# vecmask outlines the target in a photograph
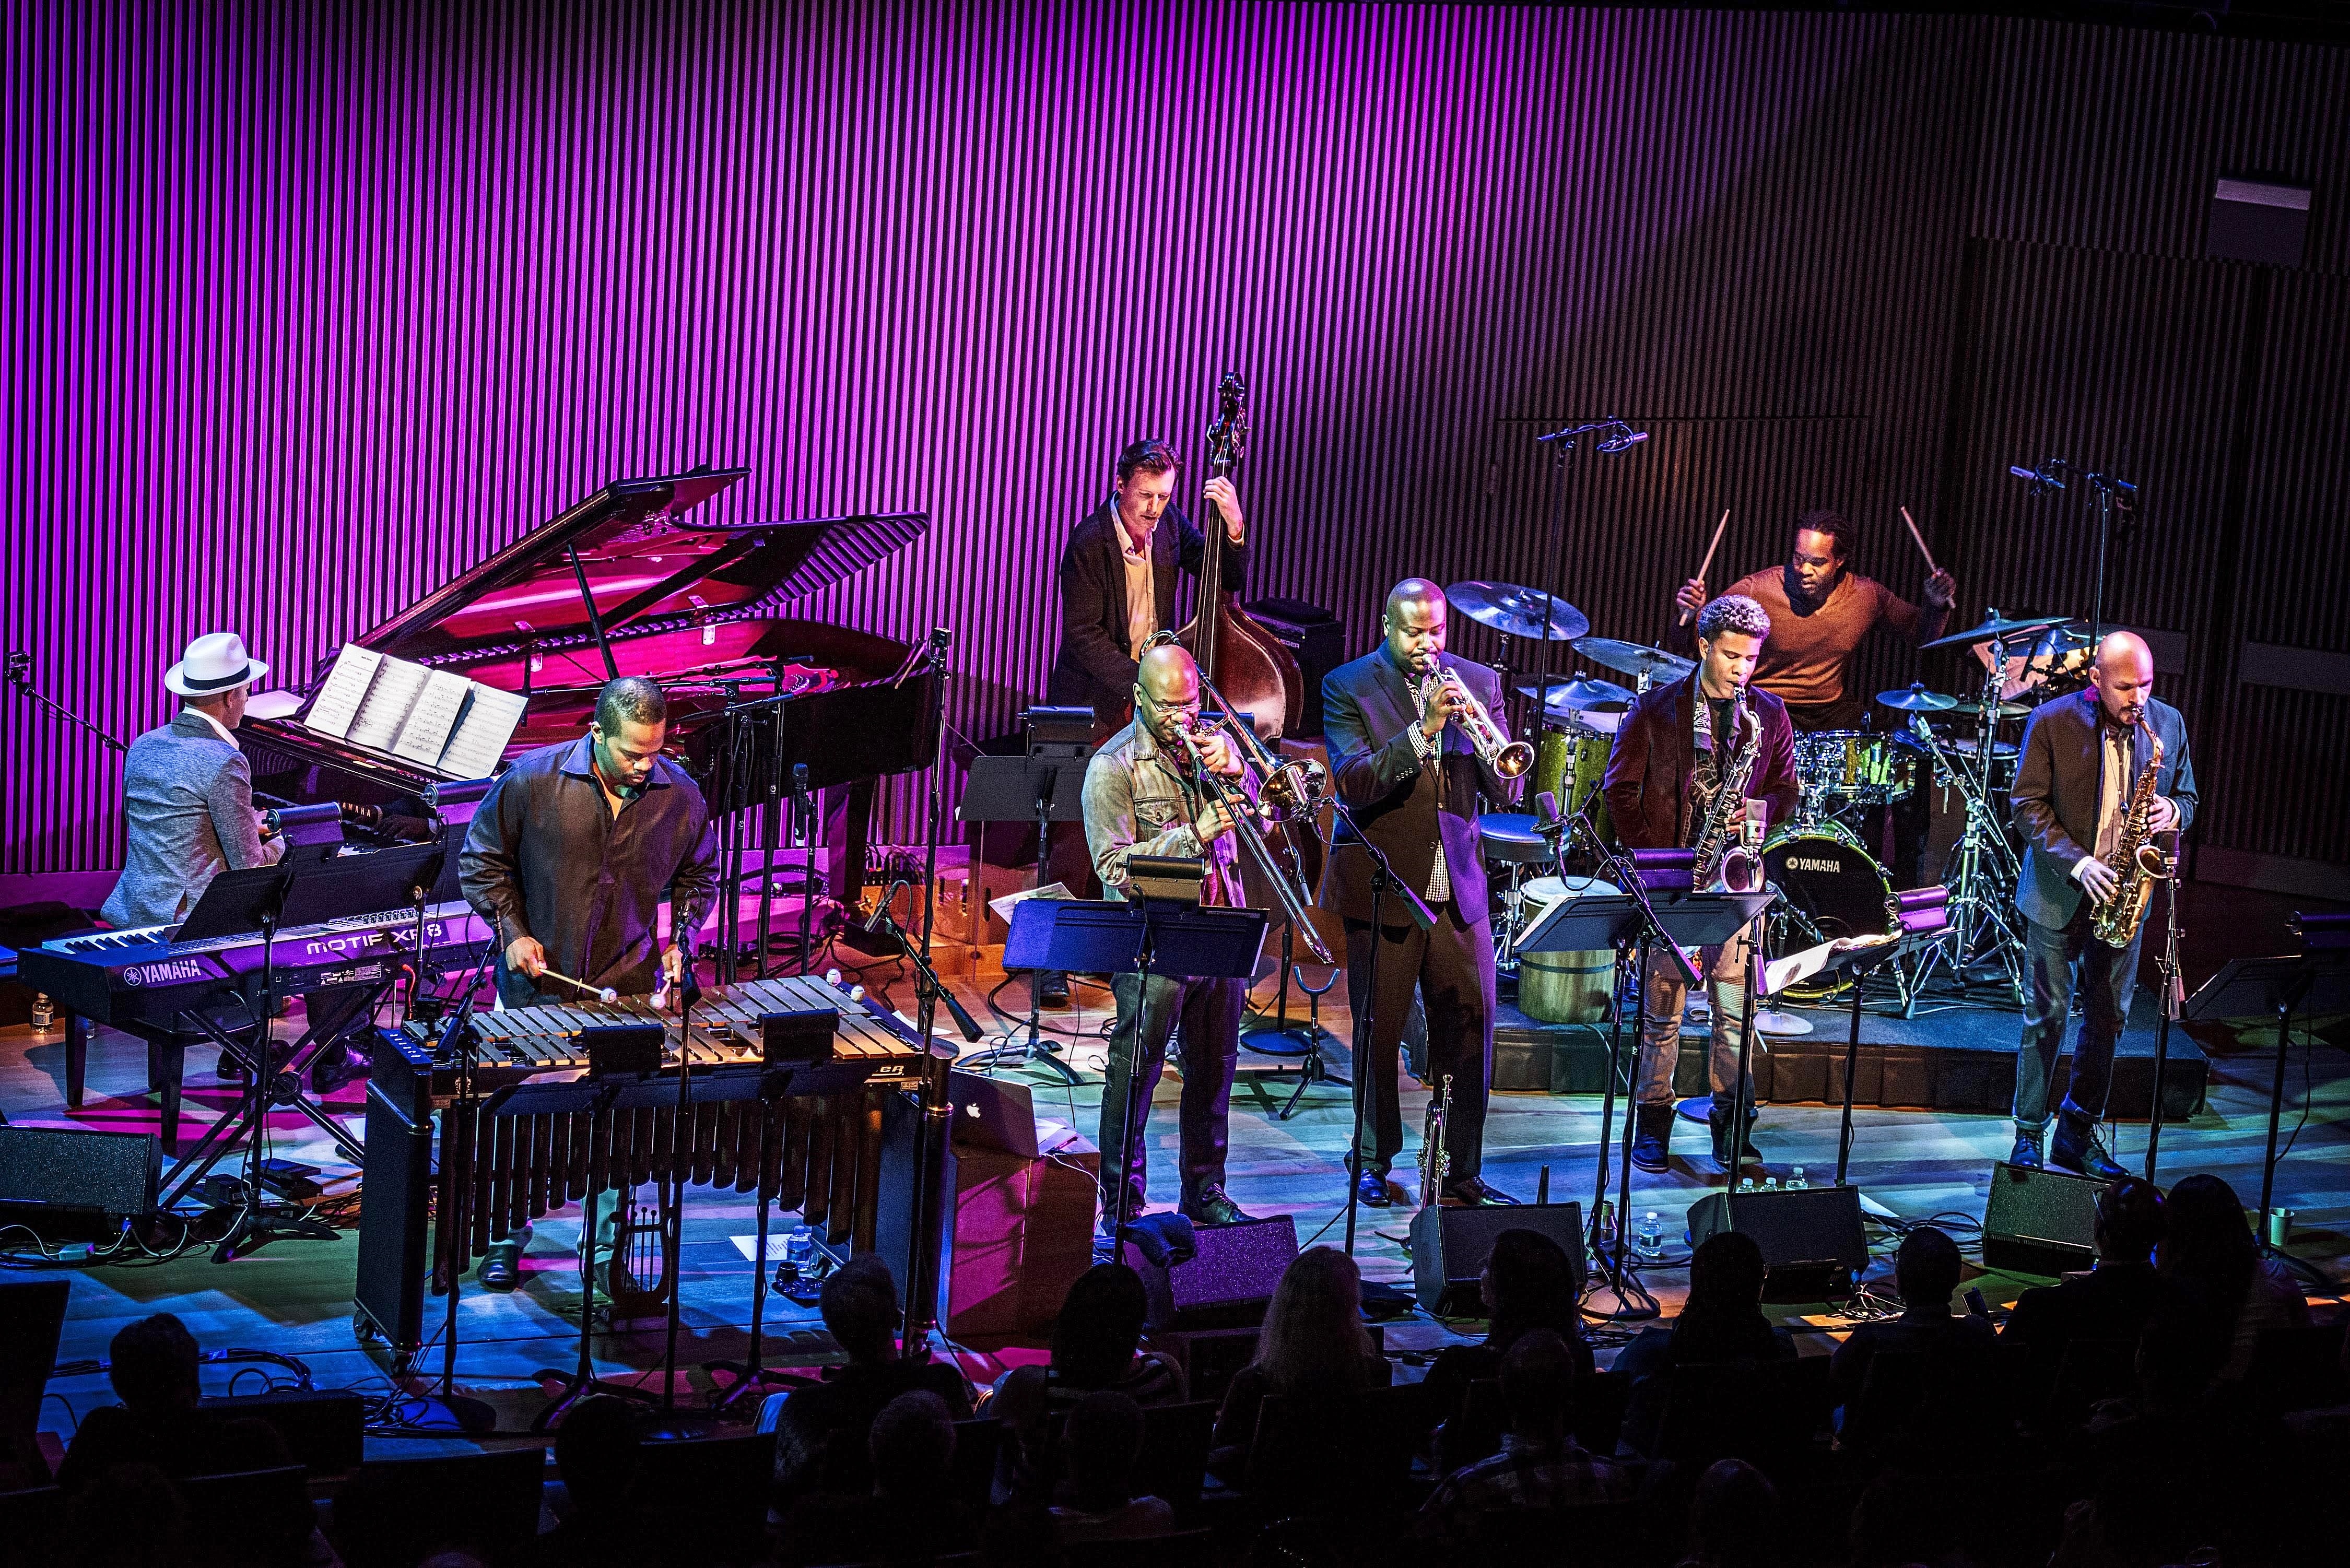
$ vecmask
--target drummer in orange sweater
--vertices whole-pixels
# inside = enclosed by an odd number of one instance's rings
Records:
[[[1940,637],[1955,598],[1955,581],[1948,571],[1936,570],[1925,582],[1923,606],[1910,604],[1874,579],[1848,569],[1851,525],[1831,510],[1804,513],[1795,530],[1791,556],[1783,566],[1750,574],[1729,586],[1724,594],[1750,597],[1763,606],[1773,626],[1752,683],[1783,701],[1796,732],[1862,729],[1866,717],[1866,700],[1849,687],[1852,666],[1864,639],[1880,625],[1916,646]],[[1928,792],[1919,787],[1893,807],[1895,880],[1905,888],[1921,883]],[[1701,577],[1684,582],[1675,602],[1693,614],[1711,597]],[[1874,849],[1881,832],[1873,810],[1866,833]]]

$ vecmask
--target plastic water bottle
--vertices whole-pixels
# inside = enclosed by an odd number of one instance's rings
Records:
[[[32,1033],[36,1034],[47,1034],[54,1024],[55,1008],[52,1000],[45,993],[36,992],[31,1004],[29,1023]]]
[[[1636,1233],[1636,1250],[1644,1260],[1662,1257],[1663,1246],[1660,1215],[1654,1210],[1644,1212]]]
[[[1742,1192],[1750,1192],[1755,1190],[1755,1182],[1752,1177],[1742,1177],[1739,1181],[1736,1190]]]
[[[1788,1189],[1804,1189],[1809,1188],[1804,1167],[1798,1165],[1793,1167],[1786,1184]]]
[[[1766,1177],[1762,1184],[1762,1191],[1779,1191],[1779,1182],[1775,1177]]]
[[[783,1261],[790,1269],[795,1277],[805,1274],[815,1258],[816,1241],[814,1229],[804,1223],[795,1227],[786,1239]]]

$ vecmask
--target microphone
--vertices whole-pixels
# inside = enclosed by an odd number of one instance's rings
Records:
[[[2051,489],[2062,491],[2067,488],[2064,483],[2055,476],[2054,470],[2069,466],[2065,460],[2057,459],[2037,468],[2010,465],[2008,471],[2012,475],[2030,482],[2036,493]]]
[[[795,799],[805,805],[808,795],[808,765],[804,762],[795,763],[792,771],[791,790]]]
[[[1648,432],[1625,430],[1602,439],[1598,443],[1597,450],[1602,452],[1611,453],[1623,452],[1648,439]]]
[[[1557,797],[1553,791],[1541,791],[1536,797],[1537,817],[1534,830],[1546,835],[1555,832],[1564,825],[1559,813]]]

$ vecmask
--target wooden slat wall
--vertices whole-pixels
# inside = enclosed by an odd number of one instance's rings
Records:
[[[797,609],[902,637],[954,628],[954,727],[992,733],[1041,687],[1055,639],[1051,565],[1125,440],[1164,433],[1195,453],[1218,370],[1242,368],[1257,389],[1257,440],[1242,483],[1260,547],[1251,587],[1329,604],[1366,639],[1380,593],[1404,572],[1543,579],[1551,492],[1526,438],[1553,421],[1620,412],[1656,432],[1636,453],[1573,462],[1564,589],[1613,635],[1651,637],[1722,504],[1735,508],[1718,581],[1776,557],[1795,511],[1840,504],[1865,527],[1860,564],[1911,594],[1919,571],[1892,510],[1905,501],[1963,575],[1966,607],[2062,587],[2072,556],[2042,564],[1981,468],[2095,435],[2144,455],[2153,549],[2216,503],[2197,421],[2241,430],[2218,455],[2251,473],[2239,589],[2246,636],[2342,648],[2338,595],[2281,628],[2248,629],[2342,521],[2310,388],[2340,389],[2338,288],[2350,255],[2341,52],[1973,19],[1271,4],[440,6],[19,5],[0,41],[11,112],[0,133],[0,338],[9,373],[0,627],[47,690],[125,737],[167,716],[159,674],[190,636],[231,625],[289,675],[609,476],[741,461],[755,473],[725,504],[735,517],[927,507],[924,542]],[[119,864],[120,769],[99,747],[12,698],[0,775],[0,873]],[[2319,182],[2308,274],[2254,301],[2243,270],[2195,262],[2211,171],[2263,166]],[[2319,784],[2274,784],[2258,809],[2232,805],[2216,727],[2207,784],[2227,842],[2281,854],[2340,854],[2307,826]],[[2338,762],[2350,737],[2340,697],[2272,693],[2232,707],[2241,745],[2274,721]],[[2251,418],[2189,373],[2203,348],[2235,365],[2259,332]],[[2135,333],[2178,329],[2155,349],[2160,390],[2126,375]],[[2012,342],[2027,322],[2064,318],[2074,334],[2038,359]],[[919,836],[919,780],[892,794],[889,832]],[[1864,679],[1906,680],[1917,659],[1879,649]],[[2148,571],[2142,615],[2189,617]],[[2054,390],[2041,374],[2060,358],[2084,379]]]

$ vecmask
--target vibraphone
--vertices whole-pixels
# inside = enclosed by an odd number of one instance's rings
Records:
[[[608,1004],[548,1006],[476,1015],[477,1051],[471,1101],[461,1103],[458,1061],[435,1054],[438,1033],[431,1026],[379,1032],[369,1086],[358,1299],[361,1316],[406,1356],[421,1342],[422,1284],[428,1270],[440,1287],[472,1265],[493,1240],[595,1190],[626,1191],[668,1176],[673,1147],[691,1183],[765,1194],[854,1252],[872,1249],[879,1219],[883,1108],[891,1096],[918,1087],[924,1064],[919,1037],[896,1020],[816,978],[794,977],[704,988],[684,1044],[697,1095],[679,1128],[674,1075],[680,1046],[678,1015],[633,998]],[[582,1031],[629,1023],[662,1027],[665,1074],[602,1109],[523,1109],[551,1097],[542,1087],[588,1066]],[[793,1066],[779,1096],[762,1088],[779,1080],[762,1061],[762,1015],[820,1009],[839,1014],[830,1060]],[[457,1195],[452,1183],[462,1183],[463,1235],[436,1221]],[[734,1079],[735,1097],[701,1099],[702,1086]],[[585,1106],[592,1090],[582,1089],[554,1103]]]

